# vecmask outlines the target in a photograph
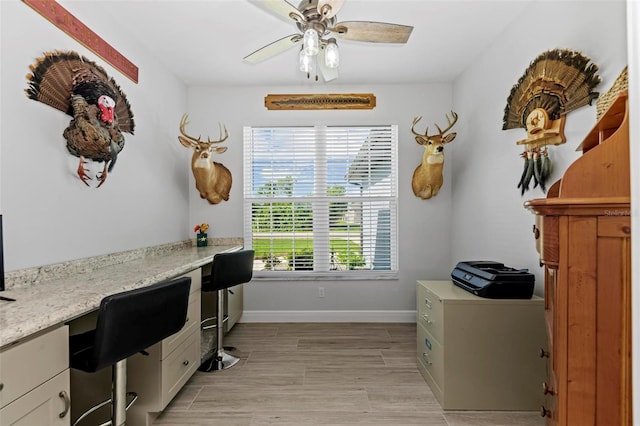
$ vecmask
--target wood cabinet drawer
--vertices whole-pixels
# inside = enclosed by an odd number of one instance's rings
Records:
[[[422,362],[424,366],[433,378],[440,389],[444,391],[444,350],[442,346],[420,323],[417,327],[418,340],[417,338],[417,356]]]
[[[538,215],[535,217],[534,234],[536,242],[536,248],[540,255],[540,261],[546,265],[553,268],[557,268],[559,261],[559,217],[555,216],[544,216]]]
[[[200,364],[200,331],[198,327],[194,332],[189,335],[180,348],[172,352],[166,359],[162,360],[162,408],[163,410],[166,406],[195,372]]]
[[[68,326],[63,326],[35,337],[22,341],[0,353],[0,382],[2,386],[0,393],[0,409],[68,368]]]
[[[421,325],[435,337],[439,342],[443,342],[444,340],[443,311],[442,302],[440,298],[421,284],[418,282],[417,289],[417,323]]]
[[[69,398],[70,386],[69,370],[67,369],[19,398],[0,410],[0,425],[7,426],[46,426],[50,425],[61,426],[68,426],[70,423],[70,400]]]

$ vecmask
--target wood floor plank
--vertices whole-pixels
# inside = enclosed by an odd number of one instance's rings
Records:
[[[381,352],[378,350],[341,350],[341,351],[325,349],[325,350],[268,351],[259,350],[252,352],[247,360],[247,365],[266,364],[277,364],[294,365],[317,366],[331,367],[340,366],[367,367],[371,368],[376,367],[381,367],[385,365]]]
[[[251,422],[250,426],[351,426],[355,425],[364,426],[448,426],[442,414],[437,413],[432,416],[427,416],[423,413],[400,413],[360,412],[346,413],[324,412],[298,413],[283,412],[281,413],[272,413],[255,415]]]
[[[153,424],[163,426],[350,426],[543,426],[544,422],[537,412],[520,413],[506,412],[444,412],[416,367],[416,324],[355,323],[239,323],[225,337],[225,346],[236,346],[232,354],[242,359],[237,365],[227,370],[209,373],[197,372]]]
[[[260,389],[252,390],[246,387],[235,388],[227,386],[223,387],[211,386],[205,386],[191,405],[190,411],[205,411],[213,413],[218,411],[227,412],[232,411],[262,413],[277,411],[311,412],[320,410],[324,411],[349,412],[370,410],[367,394],[365,390],[335,390],[328,392],[324,389],[320,390],[303,388],[294,389],[290,387],[279,389],[270,388],[266,390]]]

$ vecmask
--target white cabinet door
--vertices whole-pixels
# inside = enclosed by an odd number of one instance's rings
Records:
[[[68,369],[4,407],[0,412],[0,425],[7,426],[70,426],[70,402],[69,398],[70,386],[69,370]]]

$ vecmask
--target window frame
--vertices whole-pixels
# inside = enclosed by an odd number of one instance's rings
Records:
[[[372,263],[367,269],[337,270],[254,270],[253,277],[260,280],[324,280],[329,279],[352,280],[397,280],[399,271],[398,238],[399,227],[398,222],[399,199],[398,192],[398,126],[394,124],[382,125],[320,125],[298,126],[243,126],[244,149],[243,154],[244,183],[243,188],[243,222],[245,247],[252,248],[254,236],[254,204],[267,200],[271,202],[284,201],[295,203],[309,203],[313,206],[323,205],[328,212],[327,204],[333,201],[329,195],[319,196],[315,192],[310,196],[261,198],[254,195],[254,139],[253,134],[254,130],[265,131],[283,129],[294,131],[298,128],[321,136],[314,138],[314,150],[323,149],[326,155],[314,156],[314,173],[317,167],[316,161],[326,165],[327,151],[324,139],[331,129],[351,129],[386,130],[389,135],[383,147],[390,146],[388,160],[390,164],[388,194],[383,195],[357,196],[350,195],[339,199],[342,201],[374,203],[383,202],[388,203],[389,219],[389,269],[376,269]],[[331,240],[331,225],[317,232],[315,213],[313,221],[314,260],[322,257],[317,257],[317,245],[324,245],[325,251]],[[371,161],[374,144],[367,139],[362,145],[368,144],[367,159]],[[330,173],[327,166],[323,178],[314,174],[314,187]],[[375,175],[376,171],[369,165],[367,172],[369,176]],[[368,260],[373,263],[373,252],[367,251]],[[368,212],[378,213],[382,210],[369,207]],[[328,251],[324,255],[324,261],[332,255]],[[326,189],[331,187],[325,182],[320,182]],[[375,248],[376,242],[369,242],[370,246]],[[312,207],[312,211],[323,211],[316,208]],[[329,264],[323,263],[325,267],[332,264],[330,259]],[[374,236],[380,231],[376,229]],[[376,219],[377,226],[380,219]]]

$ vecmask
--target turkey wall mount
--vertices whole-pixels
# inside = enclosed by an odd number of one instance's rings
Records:
[[[30,66],[31,73],[27,75],[28,86],[25,92],[29,99],[36,100],[59,110],[71,116],[71,121],[63,133],[69,153],[79,158],[77,173],[82,182],[88,186],[92,179],[86,166],[87,161],[104,163],[103,170],[95,174],[96,187],[103,185],[107,177],[107,173],[112,171],[118,155],[124,147],[125,140],[122,132],[133,134],[135,125],[130,105],[125,95],[113,78],[109,77],[104,69],[100,66],[74,51],[51,51],[46,53]]]
[[[538,186],[546,193],[546,182],[551,171],[551,162],[547,145],[559,145],[566,142],[564,128],[567,113],[583,106],[589,105],[600,95],[592,90],[600,83],[600,78],[597,74],[598,68],[590,59],[579,52],[563,49],[557,49],[543,52],[532,62],[512,89],[507,101],[503,121],[503,130],[520,127],[526,129],[527,137],[515,143],[524,146],[524,152],[520,155],[524,160],[524,167],[517,188],[521,190],[521,196],[528,190],[532,179],[534,180],[534,188]]]

